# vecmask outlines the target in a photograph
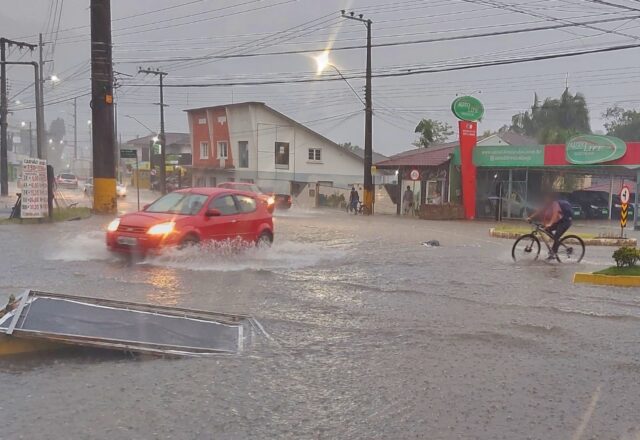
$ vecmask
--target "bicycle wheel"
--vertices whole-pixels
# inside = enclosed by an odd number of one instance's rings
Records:
[[[561,238],[559,248],[556,257],[561,263],[579,263],[585,255],[585,246],[583,240],[579,237],[575,235],[567,235]]]
[[[518,262],[527,261],[536,261],[539,255],[541,247],[540,242],[533,234],[527,234],[518,238],[515,242],[512,249],[512,256],[513,260]]]

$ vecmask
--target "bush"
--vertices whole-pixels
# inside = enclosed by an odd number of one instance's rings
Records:
[[[630,267],[635,266],[638,261],[640,261],[640,250],[632,247],[622,247],[613,252],[613,258],[615,261],[617,267]]]

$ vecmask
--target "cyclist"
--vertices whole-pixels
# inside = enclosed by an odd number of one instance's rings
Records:
[[[542,207],[533,213],[527,220],[531,221],[536,218],[541,219],[546,230],[553,234],[553,244],[551,252],[547,259],[550,260],[555,260],[560,244],[560,239],[563,235],[572,225],[572,210],[571,205],[568,201],[554,197],[551,193],[544,197]]]

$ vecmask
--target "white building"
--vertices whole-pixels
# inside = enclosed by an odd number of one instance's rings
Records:
[[[302,187],[311,187],[318,183],[322,185],[341,187],[363,182],[363,159],[357,153],[343,147],[259,101],[185,110],[188,114],[193,158],[193,186],[214,186],[225,181],[251,182],[278,193],[298,193]]]

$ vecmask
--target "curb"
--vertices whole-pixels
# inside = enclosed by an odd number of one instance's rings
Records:
[[[589,273],[574,273],[573,283],[583,283],[599,285],[606,285],[622,287],[640,287],[640,276],[609,275]]]
[[[613,238],[593,238],[585,239],[583,238],[585,245],[594,246],[615,246],[619,247],[624,246],[633,247],[637,247],[637,239],[633,238],[625,238],[627,239],[619,238],[617,239]],[[524,234],[514,232],[500,231],[496,231],[495,228],[489,228],[489,236],[496,238],[515,239]]]

